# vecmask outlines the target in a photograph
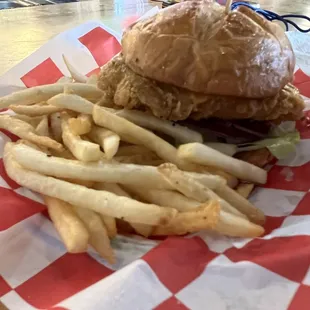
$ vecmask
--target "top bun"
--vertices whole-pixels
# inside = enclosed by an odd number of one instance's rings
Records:
[[[284,32],[279,26],[264,19],[246,7],[240,7],[238,10],[226,13],[224,7],[210,0],[198,1],[193,0],[179,3],[160,11],[157,15],[132,25],[124,34],[122,40],[123,53],[126,64],[135,72],[149,78],[200,93],[253,98],[263,98],[276,95],[287,83],[292,81],[295,64],[295,58],[290,44]]]

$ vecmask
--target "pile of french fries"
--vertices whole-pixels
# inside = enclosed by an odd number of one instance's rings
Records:
[[[54,84],[34,87],[0,98],[0,108],[9,108],[17,114],[0,114],[0,128],[6,129],[20,138],[16,143],[8,142],[4,149],[4,163],[8,176],[19,184],[43,195],[50,216],[69,253],[78,253],[86,251],[89,245],[111,264],[115,263],[115,256],[109,240],[116,236],[120,228],[128,227],[136,233],[145,237],[154,236],[182,235],[207,230],[234,237],[257,237],[264,233],[263,224],[265,220],[264,214],[246,199],[255,184],[262,184],[266,182],[267,172],[248,163],[223,154],[203,144],[202,136],[198,132],[140,111],[114,109],[98,105],[104,93],[96,87],[97,76],[87,78],[77,72],[66,62],[72,74],[72,78],[63,78]],[[177,148],[167,141],[163,136],[172,138],[182,144]],[[240,179],[249,182],[243,184],[235,189]]]

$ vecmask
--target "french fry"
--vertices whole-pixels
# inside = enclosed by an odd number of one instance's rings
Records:
[[[201,229],[211,229],[227,236],[242,237],[257,237],[264,233],[264,229],[260,226],[252,223],[247,220],[235,215],[222,210],[220,211],[218,221],[209,227],[207,226],[201,226],[199,227],[195,226],[190,229],[186,228],[178,223],[179,219],[185,222],[186,225],[191,225],[191,221],[194,221],[193,225],[199,225],[199,223],[205,225],[211,219],[207,217],[206,221],[200,218],[195,218],[195,216],[204,215],[208,216],[208,212],[209,211],[202,208],[200,203],[192,199],[186,197],[176,192],[167,190],[161,190],[151,189],[147,190],[130,186],[130,189],[139,195],[144,199],[149,202],[164,206],[168,205],[177,209],[179,212],[190,213],[188,218],[186,214],[182,217],[180,213],[177,216],[169,226],[157,226],[152,233],[152,235],[167,235],[184,234],[188,232],[193,232],[193,228],[197,231]],[[193,212],[198,208],[197,213]],[[216,201],[211,201],[211,204]],[[205,211],[207,211],[207,214],[204,214]]]
[[[49,137],[50,136],[49,132],[48,117],[46,116],[44,116],[41,121],[38,125],[35,130],[37,134],[41,136],[45,136]]]
[[[229,236],[236,237],[253,238],[261,236],[264,232],[264,228],[245,219],[224,211],[221,211],[220,214],[219,221],[216,226],[214,230],[222,234]]]
[[[20,104],[27,105],[35,104],[44,101],[46,101],[54,96],[63,92],[66,85],[69,85],[76,95],[84,97],[93,102],[98,101],[104,93],[99,89],[93,85],[88,84],[74,83],[68,84],[54,84],[38,86],[22,90],[6,96],[0,98],[0,108],[7,108],[12,105]]]
[[[172,207],[176,209],[180,212],[190,212],[202,205],[199,202],[182,195],[177,192],[167,190],[147,189],[139,187],[129,186],[125,186],[141,197],[146,201],[159,205]],[[209,227],[210,229],[229,236],[242,237],[257,237],[263,233],[263,228],[239,217],[221,210],[219,221],[213,228]],[[174,224],[169,225],[169,227],[156,227],[152,234],[153,235],[165,235],[184,234],[186,233],[184,229],[182,231],[182,226],[178,225],[177,217]],[[207,229],[205,227],[200,229]]]
[[[246,215],[246,217],[256,224],[260,225],[265,222],[265,217],[262,211],[255,207],[247,200],[238,194],[232,189],[222,183],[213,189],[218,196],[236,209],[242,214]],[[169,201],[169,194],[170,196],[170,203],[165,205],[175,208],[180,211],[176,204],[184,205],[189,209],[195,205],[188,205],[188,201],[185,201],[172,192],[168,191],[152,189],[146,189],[140,194],[150,196],[153,200],[145,200],[159,205],[163,205],[164,201]],[[185,180],[180,174],[174,176],[175,181],[180,183],[178,185],[185,195],[187,192],[186,196],[190,196],[197,201],[203,202],[207,198],[210,191],[206,194],[203,191],[201,185],[196,182],[189,180],[191,176],[187,176]],[[193,188],[187,188],[187,184],[183,185],[182,181],[190,183]],[[229,212],[230,208],[226,209],[225,204],[223,210],[230,213],[237,215],[239,215],[235,213]],[[215,196],[211,193],[211,198]],[[170,164],[167,169],[170,169]],[[175,169],[172,166],[171,169]]]
[[[58,112],[62,111],[64,109],[54,106],[45,104],[47,105],[33,104],[35,105],[10,105],[10,107],[9,108],[18,114],[30,116],[40,116],[47,115]]]
[[[254,184],[252,183],[241,183],[237,186],[236,191],[237,193],[242,196],[242,197],[247,198],[249,197],[254,188]]]
[[[144,129],[114,114],[109,112],[104,108],[98,106],[94,106],[93,111],[93,116],[94,122],[98,125],[106,128],[118,134],[122,137],[128,137],[129,135],[129,140],[133,140],[136,144],[140,144],[155,152],[159,157],[173,163],[177,162],[176,149],[171,145],[151,132]]]
[[[28,140],[33,143],[59,151],[63,151],[63,146],[59,143],[51,138],[47,137],[40,136],[35,133],[35,128],[28,123],[27,123],[19,119],[12,117],[8,115],[0,115],[0,128],[6,129],[7,130],[23,139]]]
[[[108,235],[110,239],[112,239],[116,237],[117,233],[117,229],[116,222],[115,218],[109,216],[105,216],[101,214],[100,215],[101,219],[107,230]]]
[[[81,180],[75,179],[66,178],[62,178],[62,180],[75,184],[81,185],[89,188],[92,188],[94,184],[94,182],[90,181]]]
[[[173,163],[180,167],[190,171],[196,170],[195,164],[194,166],[182,160],[177,157],[177,152],[176,148],[161,138],[157,136],[153,133],[145,129],[134,124],[127,120],[107,111],[107,109],[95,105],[93,108],[93,116],[94,122],[98,125],[106,128],[118,134],[121,138],[134,143],[135,144],[142,145],[156,153],[159,157],[165,160],[165,161]]]
[[[105,154],[107,159],[112,159],[117,152],[119,147],[120,139],[119,135],[118,135],[111,131],[106,129],[95,126],[94,126],[88,135],[91,139],[100,145],[104,151]]]
[[[62,141],[62,135],[61,118],[60,113],[53,113],[55,114],[51,114],[50,117],[51,131],[53,138],[57,141],[61,143]]]
[[[24,122],[28,123],[35,128],[36,128],[38,124],[39,124],[42,119],[42,116],[32,117],[29,116],[16,114],[17,115],[12,115],[12,117],[20,120]]]
[[[73,134],[74,133],[76,135],[83,135],[87,134],[91,131],[92,127],[92,120],[90,116],[91,115],[86,115],[82,114],[75,118],[70,118],[68,121],[68,123]]]
[[[74,82],[72,81],[74,80],[70,77],[65,76],[61,77],[56,83],[59,84],[66,84]]]
[[[66,119],[62,119],[62,139],[67,148],[68,148],[75,157],[83,162],[98,161],[101,157],[101,153],[99,145],[86,141],[81,139],[81,137],[74,134],[71,129]]]
[[[98,252],[100,256],[107,260],[111,264],[115,264],[115,255],[111,246],[107,230],[102,221],[99,215],[93,211],[89,210],[85,208],[74,206],[73,208],[89,231],[90,236],[89,240],[89,244]]]
[[[68,149],[64,149],[64,150],[60,152],[50,149],[52,150],[49,150],[51,155],[57,158],[61,158],[65,159],[74,160],[76,159],[73,155]],[[86,181],[88,181],[87,179]]]
[[[106,190],[120,196],[131,198],[131,196],[123,189],[117,184],[113,183],[98,183],[94,188],[102,190]],[[153,227],[149,225],[136,223],[130,223],[130,224],[135,231],[139,234],[145,237],[149,237],[153,231]],[[103,220],[105,222],[108,220],[104,217]],[[116,222],[115,224],[115,230],[116,228]]]
[[[234,156],[237,152],[238,148],[237,145],[225,143],[210,142],[208,143],[203,143],[206,145],[211,148],[216,150],[227,155],[228,156]],[[193,142],[195,141],[190,141]]]
[[[191,178],[185,175],[182,171],[178,170],[176,166],[172,164],[163,164],[157,168],[158,170],[169,183],[177,190],[186,196],[186,197],[191,198],[200,202],[205,203],[212,200],[217,200],[220,204],[224,211],[234,214],[241,217],[246,218],[246,216],[242,213],[232,206],[226,201],[221,198],[215,193],[212,190]]]
[[[156,204],[160,206],[168,206],[176,209],[180,212],[186,212],[194,209],[201,205],[198,201],[189,198],[175,191],[162,189],[156,189],[144,188],[139,186],[129,185],[124,186],[140,197],[145,201]]]
[[[265,216],[263,212],[252,204],[245,198],[232,189],[226,186],[222,185],[220,185],[215,189],[215,193],[228,202],[244,214],[253,222],[260,225],[264,224],[265,220]]]
[[[168,135],[174,138],[181,143],[198,142],[202,143],[203,139],[201,134],[184,126],[182,126],[173,122],[161,119],[147,113],[140,111],[121,109],[123,110],[117,110],[109,109],[109,111],[139,126],[160,132]]]
[[[85,226],[74,211],[72,206],[65,202],[58,199],[47,196],[44,196],[44,201],[47,206],[48,212],[51,219],[54,224],[56,229],[65,245],[66,248],[69,253],[79,253],[86,252],[89,238],[89,234]]]
[[[171,222],[169,225],[163,226],[156,226],[153,232],[153,235],[183,235],[189,233],[197,232],[203,230],[214,230],[216,227],[219,220],[220,212],[220,207],[218,202],[212,200],[207,203],[193,210],[187,212],[179,213],[177,215]]]
[[[89,77],[87,79],[86,83],[89,84],[97,85],[98,79],[98,75],[94,74]]]
[[[164,161],[173,163],[183,170],[187,171],[203,173],[208,173],[208,167],[191,163],[178,157],[176,148],[155,134],[145,129],[134,124],[127,120],[109,112],[108,109],[95,105],[93,108],[93,116],[94,122],[98,125],[106,128],[118,134],[122,140],[135,144],[142,145],[157,154],[159,158],[163,159]],[[210,169],[212,174],[217,174],[217,169]]]
[[[59,94],[54,96],[47,101],[47,104],[52,105],[57,107],[71,110],[79,113],[88,114],[92,114],[93,107],[94,105],[92,102],[85,99],[75,94]],[[84,84],[87,85],[89,84]]]
[[[97,183],[93,185],[93,188],[97,190],[103,190],[108,191],[117,195],[126,197],[130,198],[132,198],[126,195],[128,194],[119,187],[116,186],[118,185],[112,186],[115,184],[110,183]],[[107,216],[100,214],[102,220],[107,230],[109,238],[111,239],[116,237],[117,233],[117,229],[116,222],[115,218],[108,216]]]
[[[197,164],[210,166],[218,168],[232,174],[240,179],[262,184],[266,183],[267,177],[267,172],[264,170],[246,162],[233,158],[211,148],[205,145],[198,143],[190,143],[185,145],[181,145],[178,150],[178,156],[183,159]]]
[[[153,225],[166,225],[177,215],[177,210],[170,208],[163,208],[153,204],[147,204],[125,197],[121,197],[106,191],[98,191],[43,175],[26,169],[20,166],[15,160],[11,152],[13,143],[6,143],[4,150],[4,166],[9,177],[20,185],[44,195],[57,198],[70,204],[89,209],[102,214],[122,219],[126,221],[131,222]]]
[[[18,144],[11,147],[15,158],[22,166],[31,170],[48,175],[60,178],[67,178],[100,182],[127,184],[134,184],[141,187],[168,189],[175,189],[172,185],[162,177],[155,167],[126,164],[104,163],[98,162],[84,163],[74,160],[66,159],[53,156],[48,158],[44,153],[27,146]],[[184,172],[186,178],[190,177],[210,188],[214,189],[225,183],[223,179],[218,176]]]
[[[46,154],[47,155],[51,155],[51,151],[49,150],[48,149],[48,148],[40,146],[29,141],[24,139],[18,139],[20,140],[16,141],[16,144],[20,144],[27,145],[27,146],[37,150]]]
[[[82,83],[86,83],[87,81],[87,77],[79,72],[70,62],[66,56],[64,55],[63,54],[63,59],[65,64],[73,79],[77,82]]]
[[[236,177],[221,170],[215,169],[210,168],[212,167],[208,167],[208,172],[210,172],[212,174],[217,175],[221,177],[226,180],[227,184],[230,188],[235,188],[237,185],[239,181]]]

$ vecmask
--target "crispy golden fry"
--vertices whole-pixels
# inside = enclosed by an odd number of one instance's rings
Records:
[[[118,135],[111,131],[106,129],[95,126],[94,126],[91,131],[90,130],[89,136],[92,140],[100,145],[104,151],[105,154],[107,159],[112,159],[117,152],[119,147],[120,139],[119,135]]]
[[[123,189],[117,184],[113,183],[96,183],[98,184],[94,187],[97,189],[104,190],[106,190],[120,196],[131,198],[131,196]],[[147,237],[151,235],[153,228],[152,226],[146,224],[134,223],[130,223],[130,224],[135,231],[139,234],[145,237]],[[103,219],[104,223],[106,220],[104,217]],[[115,228],[116,230],[116,225]]]
[[[184,126],[175,123],[170,121],[161,119],[154,116],[148,113],[140,111],[123,109],[121,110],[107,109],[111,112],[139,126],[152,130],[166,134],[172,137],[181,143],[198,142],[202,143],[203,139],[201,134]]]
[[[189,233],[197,232],[203,230],[214,230],[219,222],[220,212],[220,207],[218,202],[212,200],[207,203],[197,208],[187,212],[180,213],[173,219],[169,225],[163,226],[156,226],[153,232],[153,235],[183,235]]]
[[[75,184],[81,185],[86,187],[88,188],[92,188],[94,184],[94,182],[90,181],[81,180],[75,179],[66,178],[62,178],[62,180]]]
[[[41,121],[38,125],[35,130],[37,134],[41,136],[45,136],[49,137],[50,135],[49,130],[48,117],[46,116],[44,116]]]
[[[155,167],[126,164],[94,162],[88,163],[84,163],[73,160],[56,157],[48,157],[43,153],[30,147],[23,145],[14,145],[13,150],[16,160],[24,167],[37,172],[61,178],[68,178],[92,181],[97,182],[103,182],[125,184],[132,184],[143,187],[151,188],[174,189],[172,185],[162,177]],[[185,176],[192,178],[213,190],[226,182],[218,176],[184,172]]]
[[[51,155],[51,151],[49,150],[48,149],[48,148],[40,146],[29,141],[24,139],[18,139],[20,140],[16,141],[16,144],[20,144],[27,145],[27,146],[44,153],[47,155]]]
[[[142,145],[156,153],[158,157],[164,160],[164,161],[173,163],[183,170],[188,171],[202,173],[208,173],[208,167],[191,163],[178,157],[176,148],[155,134],[145,129],[134,124],[129,121],[110,112],[105,108],[95,105],[93,109],[93,119],[96,124],[111,130],[119,135],[122,140],[135,144]],[[214,168],[209,171],[213,174],[217,174],[217,169]]]
[[[45,104],[47,105],[33,104],[35,105],[28,105],[30,106],[24,105],[11,105],[9,108],[15,112],[15,113],[30,116],[40,116],[47,115],[58,112],[62,111],[64,109],[55,106],[49,105]]]
[[[114,183],[97,183],[95,184],[94,184],[93,188],[97,190],[101,190],[108,191],[117,195],[120,196],[131,198],[131,196],[121,187],[118,184]]]
[[[198,143],[190,143],[185,145],[181,145],[178,150],[178,156],[183,159],[197,164],[210,166],[218,168],[232,174],[240,179],[262,184],[266,183],[267,177],[267,172],[264,170],[246,162],[233,158],[211,148],[205,145]]]
[[[106,128],[118,134],[122,137],[128,137],[129,135],[129,140],[133,140],[136,144],[140,144],[155,152],[159,157],[173,163],[177,162],[176,149],[171,145],[151,132],[144,129],[114,114],[109,112],[105,109],[98,106],[94,106],[93,111],[93,116],[94,122],[98,125]]]
[[[147,189],[130,185],[125,186],[132,192],[136,194],[146,201],[152,203],[162,206],[167,206],[175,208],[180,212],[185,212],[192,211],[201,205],[199,202],[182,195],[175,191],[154,189]],[[221,210],[218,223],[212,229],[228,236],[251,237],[255,237],[261,235],[264,230],[259,226],[251,223],[247,220]],[[178,226],[173,224],[168,227],[157,227],[152,234],[154,235],[179,234],[184,234],[184,231],[180,231],[175,227]]]
[[[111,239],[115,238],[117,234],[116,218],[109,216],[105,216],[101,214],[100,215],[101,219],[103,222],[103,223],[107,230],[108,236]]]
[[[60,84],[65,84],[72,83],[73,81],[73,79],[69,77],[65,76],[62,77],[55,83]]]
[[[220,185],[220,186],[215,189],[216,194],[220,196],[220,197],[228,202],[244,214],[253,222],[257,224],[264,224],[265,220],[265,216],[263,212],[259,209],[257,208],[246,199],[240,195],[235,191],[229,187]]]
[[[236,237],[253,238],[261,236],[264,232],[264,228],[245,219],[234,215],[235,214],[228,213],[222,210],[220,213],[219,221],[216,226],[214,230],[222,234],[229,236]]]
[[[0,108],[7,108],[12,105],[20,104],[27,105],[35,104],[49,99],[58,94],[62,93],[67,85],[73,90],[75,94],[88,99],[93,102],[95,102],[101,98],[104,93],[94,85],[77,83],[70,83],[70,84],[54,84],[38,86],[22,90],[6,96],[0,98]]]
[[[90,116],[91,115],[86,115],[82,114],[75,118],[70,118],[68,121],[68,123],[73,134],[78,135],[82,135],[87,134],[91,131],[92,127],[92,120]]]
[[[57,198],[65,201],[71,204],[89,209],[102,214],[126,220],[126,221],[152,225],[166,225],[177,215],[177,210],[170,208],[163,208],[156,205],[142,203],[132,199],[115,195],[106,191],[98,191],[50,177],[22,168],[15,160],[12,153],[13,143],[7,143],[4,150],[4,166],[9,177],[20,185],[42,194]]]
[[[68,123],[68,120],[64,119],[62,119],[62,139],[67,148],[68,148],[75,157],[83,162],[98,161],[101,157],[101,153],[99,145],[98,145],[94,143],[83,140],[80,136],[75,135],[72,131]]]
[[[86,83],[87,79],[87,77],[79,72],[70,62],[66,56],[62,54],[64,62],[67,68],[70,73],[72,78],[77,82],[82,83]]]
[[[225,143],[211,142],[207,142],[209,143],[203,143],[209,147],[229,156],[234,156],[237,152],[238,148],[237,145]],[[193,140],[192,142],[194,142]]]
[[[199,202],[184,196],[175,191],[152,189],[145,189],[132,186],[126,186],[131,191],[137,194],[146,201],[159,205],[172,207],[176,209],[180,212],[191,212],[202,205]],[[256,237],[261,235],[264,231],[262,227],[251,223],[247,220],[221,210],[220,213],[219,220],[214,227],[208,228],[229,236],[240,237]],[[167,227],[163,226],[158,227],[153,231],[152,235],[184,234],[184,231],[181,231],[173,224]],[[191,213],[191,216],[198,216],[194,213]],[[173,220],[177,223],[177,219]],[[187,225],[191,225],[188,221]],[[207,223],[205,222],[200,222],[201,223]]]
[[[61,144],[62,140],[62,135],[61,118],[60,113],[55,113],[50,115],[50,119],[51,131],[52,135],[56,141],[60,142]]]
[[[236,191],[237,193],[243,197],[247,199],[250,195],[254,188],[254,184],[252,183],[241,183],[237,186]]]
[[[40,136],[35,133],[35,129],[29,124],[19,119],[11,117],[12,116],[6,115],[0,115],[0,128],[6,129],[7,130],[23,139],[28,140],[33,143],[53,149],[58,150],[56,151],[61,151],[63,150],[63,146],[59,143],[51,138],[47,137]]]
[[[93,107],[94,105],[92,102],[85,99],[75,94],[58,94],[48,100],[47,103],[54,106],[62,108],[71,110],[79,113],[88,114],[92,114]]]
[[[90,234],[89,243],[99,254],[99,255],[105,259],[111,264],[115,264],[116,260],[115,259],[115,255],[111,246],[107,230],[102,221],[99,215],[93,211],[89,210],[85,208],[74,206],[74,210],[87,228]]]
[[[61,158],[65,159],[74,160],[76,159],[73,155],[68,149],[65,149],[61,152],[59,152],[54,150],[50,150],[50,154],[55,157],[57,158]],[[72,179],[74,179],[73,177]]]
[[[103,190],[108,191],[117,195],[130,198],[132,197],[126,196],[126,195],[125,191],[122,191],[122,189],[115,184],[115,186],[114,187],[112,183],[97,183],[93,185],[93,188],[97,190]],[[117,229],[116,222],[115,218],[108,216],[107,216],[100,214],[102,220],[107,230],[109,238],[111,239],[116,237],[117,233]],[[121,195],[120,192],[123,194]]]
[[[36,128],[38,124],[39,124],[43,117],[42,116],[32,117],[29,116],[16,114],[17,115],[12,115],[12,117],[18,119],[27,123],[28,123],[35,128]]]
[[[198,182],[188,176],[184,175],[182,171],[178,170],[176,166],[172,164],[163,164],[157,168],[158,170],[169,183],[177,190],[186,196],[202,203],[205,203],[212,200],[217,200],[220,204],[224,211],[234,214],[241,217],[246,218],[246,216],[228,203],[228,202],[222,199],[215,193],[212,190]]]
[[[237,185],[239,181],[236,177],[221,170],[215,169],[210,168],[212,167],[208,167],[208,169],[207,169],[209,173],[220,176],[221,177],[226,180],[227,184],[230,188],[235,188]]]
[[[44,201],[47,206],[48,211],[49,215],[66,247],[67,251],[70,253],[79,253],[86,252],[88,244],[89,237],[90,237],[86,227],[76,214],[72,206],[65,202],[58,199],[47,196],[44,196]]]
[[[151,189],[133,185],[126,185],[125,187],[129,189],[133,193],[134,193],[143,199],[143,201],[156,204],[162,206],[168,206],[176,209],[180,212],[186,212],[194,209],[201,205],[201,203],[193,199],[191,199],[175,191],[162,189]]]
[[[98,77],[98,75],[94,74],[89,77],[87,79],[86,83],[89,84],[97,85]]]
[[[95,105],[93,109],[93,116],[94,122],[98,125],[106,128],[118,134],[121,138],[131,142],[135,144],[142,145],[156,153],[159,157],[165,160],[165,161],[173,163],[182,168],[189,171],[197,171],[198,167],[182,160],[177,157],[177,152],[176,148],[164,140],[153,133],[145,129],[134,124],[127,120],[107,111],[108,110],[99,106]]]
[[[146,224],[137,223],[129,222],[129,223],[136,233],[147,238],[151,235],[154,229],[154,227],[150,225]]]

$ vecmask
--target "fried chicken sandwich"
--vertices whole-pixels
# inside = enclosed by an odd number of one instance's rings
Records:
[[[270,152],[280,158],[288,152],[287,147],[298,140],[298,133],[291,128],[291,122],[298,120],[303,116],[304,102],[297,89],[292,85],[295,63],[295,58],[291,45],[283,30],[277,25],[266,20],[246,7],[240,7],[236,10],[229,11],[222,6],[209,0],[182,2],[162,10],[156,15],[136,23],[124,32],[122,39],[122,52],[116,56],[102,68],[98,85],[105,93],[102,103],[107,106],[145,111],[159,118],[173,121],[195,128],[203,133],[206,141],[215,141],[238,145],[238,151],[244,151],[270,148],[250,154],[266,158],[258,163],[261,167],[272,159]],[[240,156],[249,157],[249,153],[242,152]],[[290,123],[289,133],[286,127]]]

